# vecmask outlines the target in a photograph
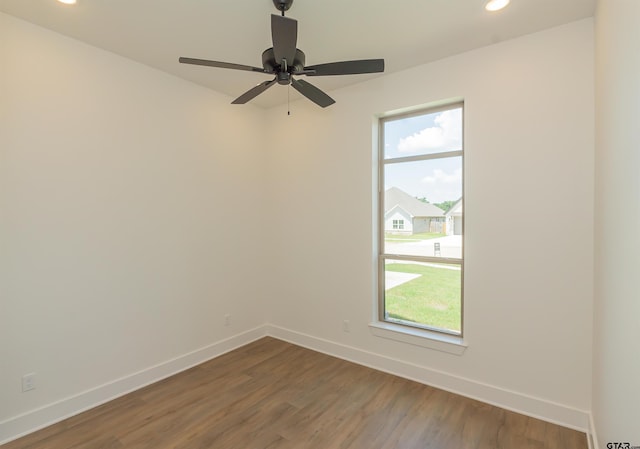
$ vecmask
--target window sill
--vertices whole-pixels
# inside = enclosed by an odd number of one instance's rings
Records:
[[[371,322],[369,327],[373,335],[380,337],[415,345],[460,356],[465,352],[467,345],[461,337],[446,335],[426,330],[411,328],[390,323],[380,322]]]

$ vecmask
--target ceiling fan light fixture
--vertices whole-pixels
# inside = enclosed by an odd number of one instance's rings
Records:
[[[498,11],[506,7],[510,2],[510,0],[490,0],[486,3],[485,8],[486,10],[491,12]]]
[[[77,0],[58,0],[58,2],[69,5],[72,5],[77,3]]]

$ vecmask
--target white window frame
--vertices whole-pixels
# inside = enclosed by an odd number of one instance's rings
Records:
[[[384,122],[435,113],[462,107],[464,135],[464,101],[457,101],[432,107],[425,107],[406,113],[384,115],[378,118],[378,143],[376,151],[378,156],[378,171],[377,182],[378,186],[377,241],[378,250],[377,261],[377,319],[369,325],[374,335],[459,355],[463,354],[467,346],[464,340],[464,227],[465,220],[463,216],[462,231],[463,241],[461,259],[453,259],[440,257],[412,256],[385,254],[384,195],[385,190],[384,179],[385,165],[396,163],[429,160],[451,157],[461,157],[463,173],[462,197],[463,211],[465,201],[464,188],[464,136],[462,150],[413,156],[385,159],[384,150],[385,141],[384,130]],[[452,263],[461,266],[461,328],[459,333],[432,327],[387,320],[385,316],[385,263],[386,259],[401,260],[415,260],[439,263]]]

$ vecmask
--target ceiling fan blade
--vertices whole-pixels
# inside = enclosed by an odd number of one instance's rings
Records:
[[[335,103],[335,101],[320,89],[305,81],[301,80],[292,79],[292,86],[299,92],[310,100],[320,106],[324,108],[331,105]]]
[[[359,60],[336,62],[304,67],[304,71],[311,71],[306,75],[311,76],[345,75],[352,74],[357,74],[376,73],[384,71],[384,59],[370,59],[366,60]]]
[[[277,82],[277,77],[272,80],[263,82],[252,88],[233,101],[232,104],[244,104],[251,100],[257,96],[262,93]]]
[[[230,69],[248,71],[258,72],[263,73],[268,73],[264,69],[256,67],[238,64],[223,62],[209,60],[180,57],[179,60],[180,63],[213,67]]]
[[[283,59],[285,59],[287,64],[292,66],[293,64],[296,53],[297,37],[297,21],[288,17],[275,15],[271,15],[271,24],[273,48],[276,63],[281,64]]]

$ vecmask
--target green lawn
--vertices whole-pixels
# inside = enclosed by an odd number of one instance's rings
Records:
[[[418,233],[410,235],[406,234],[394,234],[386,231],[385,236],[385,240],[392,241],[400,241],[398,240],[407,241],[420,241],[442,237],[447,235],[443,233]]]
[[[461,332],[461,271],[457,270],[417,264],[389,263],[385,266],[387,271],[421,274],[421,276],[417,278],[386,291],[385,295],[386,313],[389,318],[411,322],[432,327]]]

